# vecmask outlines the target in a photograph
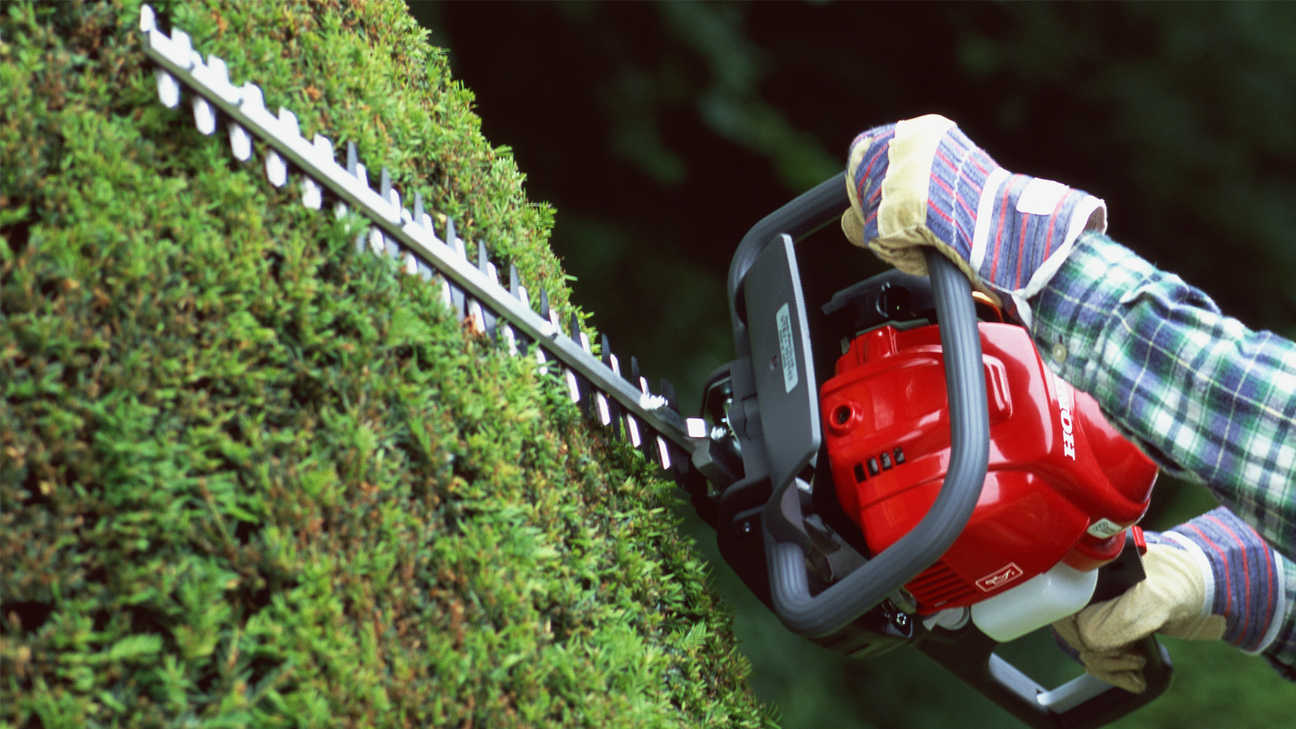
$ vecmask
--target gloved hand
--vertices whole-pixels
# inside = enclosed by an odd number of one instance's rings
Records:
[[[1142,561],[1147,577],[1118,598],[1095,604],[1053,625],[1059,635],[1078,652],[1078,657],[1090,674],[1134,693],[1145,691],[1146,685],[1142,672],[1145,660],[1138,652],[1137,642],[1154,632],[1186,639],[1221,639],[1225,629],[1225,618],[1209,613],[1210,604],[1206,599],[1210,571],[1200,550],[1162,544],[1150,544]]]
[[[1142,561],[1147,578],[1116,599],[1093,604],[1053,625],[1060,637],[1076,650],[1088,673],[1136,694],[1147,689],[1142,673],[1144,659],[1137,651],[1137,642],[1153,633],[1194,640],[1226,640],[1250,652],[1259,652],[1274,640],[1287,606],[1277,577],[1282,571],[1281,558],[1245,523],[1221,507],[1161,535],[1149,534],[1149,548]]]
[[[1030,314],[1026,299],[1041,290],[1058,268],[1083,230],[1106,230],[1106,206],[1100,199],[1052,181],[1008,173],[971,142],[951,121],[938,115],[928,115],[865,131],[851,143],[846,182],[852,206],[842,215],[842,230],[854,244],[872,249],[881,259],[910,274],[927,273],[920,246],[933,246],[956,263],[977,288],[995,295],[1029,327]]]

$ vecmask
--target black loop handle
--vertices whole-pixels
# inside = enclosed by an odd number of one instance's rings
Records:
[[[792,630],[812,638],[831,634],[860,617],[939,558],[963,530],[980,495],[988,458],[988,412],[977,318],[968,280],[952,263],[933,250],[927,253],[944,356],[951,428],[951,461],[939,495],[926,516],[904,537],[835,584],[816,595],[810,593],[803,548],[796,542],[774,536],[784,507],[796,512],[799,508],[791,482],[775,484],[767,507],[764,534],[772,601],[779,616]],[[844,174],[831,177],[759,221],[746,234],[734,254],[729,271],[728,289],[736,342],[748,342],[740,312],[743,281],[765,245],[781,233],[799,239],[835,221],[849,205]]]
[[[809,637],[821,637],[833,633],[867,613],[889,595],[939,559],[962,532],[980,496],[988,459],[989,426],[984,374],[976,315],[968,279],[950,262],[932,249],[927,256],[943,347],[951,431],[951,456],[943,486],[928,513],[909,533],[838,582],[813,597],[810,593],[802,547],[794,542],[780,542],[767,529],[766,546],[774,607],[783,621],[793,630]],[[776,485],[774,500],[786,492],[787,484]]]

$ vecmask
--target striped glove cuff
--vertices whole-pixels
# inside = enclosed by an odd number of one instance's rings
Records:
[[[1202,613],[1224,616],[1226,623],[1223,639],[1249,653],[1259,653],[1273,645],[1286,621],[1289,603],[1287,596],[1286,574],[1288,567],[1282,557],[1275,551],[1248,525],[1227,509],[1219,507],[1159,535],[1154,535],[1152,540],[1199,552],[1209,573]]]
[[[973,282],[1000,295],[1024,323],[1031,324],[1027,298],[1041,290],[1061,264],[1081,231],[1106,229],[1106,207],[1100,199],[1049,180],[1010,173],[1003,169],[949,120],[937,115],[929,115],[866,131],[853,141],[848,162],[848,185],[853,207],[859,216],[860,238],[883,259],[910,273],[924,272],[919,245],[933,245],[958,262]]]

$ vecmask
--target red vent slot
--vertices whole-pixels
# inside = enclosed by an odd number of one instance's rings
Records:
[[[907,584],[907,588],[919,602],[919,612],[927,613],[960,603],[964,603],[978,596],[978,592],[973,585],[958,575],[944,561],[938,561]]]

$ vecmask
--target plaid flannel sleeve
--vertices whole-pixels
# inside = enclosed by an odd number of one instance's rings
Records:
[[[1224,316],[1206,294],[1156,267],[1100,233],[1087,233],[1048,284],[1033,300],[1033,334],[1046,362],[1066,380],[1095,397],[1112,422],[1171,474],[1207,485],[1225,506],[1255,528],[1267,542],[1289,558],[1296,553],[1296,344],[1267,331],[1253,332],[1235,319]],[[1273,644],[1264,652],[1291,677],[1296,677],[1296,616],[1287,615]],[[1285,581],[1289,592],[1296,580]]]

